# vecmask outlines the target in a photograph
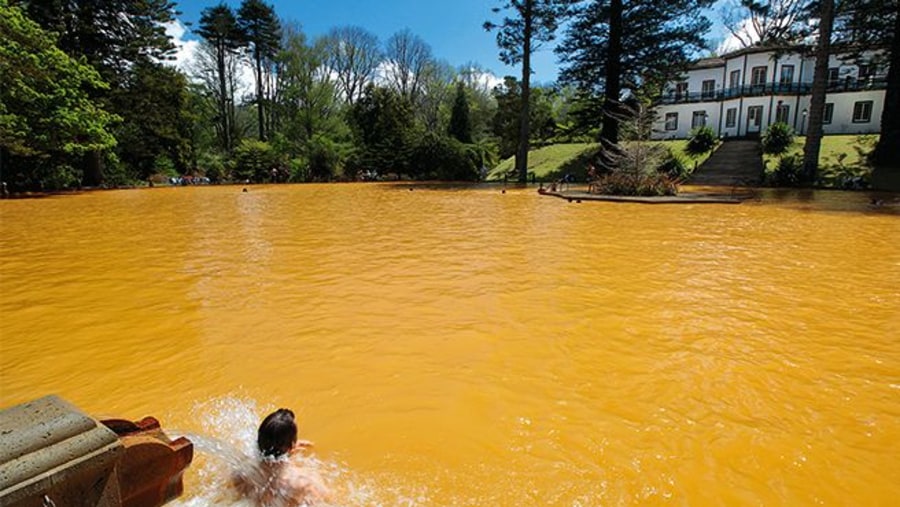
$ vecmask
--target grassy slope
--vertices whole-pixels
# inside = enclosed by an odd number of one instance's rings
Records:
[[[572,173],[578,181],[584,181],[586,176],[586,168],[590,159],[599,147],[598,143],[572,143],[551,145],[529,151],[528,168],[529,173],[534,173],[538,180],[548,181],[561,178],[565,173]],[[669,146],[678,153],[682,153],[685,163],[692,165],[702,163],[709,155],[705,155],[697,158],[693,158],[683,154],[683,150],[687,143],[686,139],[673,141],[658,141],[658,143]],[[510,173],[510,179],[516,179],[512,174],[514,167],[514,156],[504,160],[489,173],[488,180],[502,180],[503,174]]]
[[[862,136],[854,135],[830,135],[823,137],[819,157],[819,165],[823,168],[837,166],[840,154],[846,154],[842,165],[849,166],[859,165],[861,160],[856,148],[863,148],[865,152],[871,151],[878,139],[877,135]],[[802,158],[803,154],[803,148],[806,137],[797,136],[789,153]],[[764,159],[767,168],[773,168],[777,166],[779,156],[764,155]]]

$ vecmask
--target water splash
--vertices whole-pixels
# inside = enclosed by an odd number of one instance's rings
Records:
[[[267,488],[267,479],[258,472],[258,454],[255,448],[257,426],[262,416],[271,411],[271,407],[260,407],[255,400],[229,396],[197,403],[191,411],[193,419],[199,423],[201,431],[187,431],[169,430],[172,435],[183,435],[193,442],[195,449],[195,458],[191,468],[192,480],[186,480],[184,496],[171,504],[176,507],[255,507],[254,503],[239,496],[230,479],[237,473],[245,476],[259,490]],[[428,502],[427,492],[410,493],[409,488],[402,485],[390,484],[384,485],[354,472],[345,464],[313,456],[295,455],[289,458],[297,465],[321,477],[332,497],[328,505],[333,507],[382,506],[414,507]],[[282,505],[277,499],[274,505]]]

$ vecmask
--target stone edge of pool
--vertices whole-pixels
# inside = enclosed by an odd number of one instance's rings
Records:
[[[622,196],[591,194],[584,192],[556,192],[544,191],[539,194],[559,198],[569,201],[595,201],[652,204],[739,204],[750,197],[741,198],[729,196],[694,193],[688,193],[675,196]]]

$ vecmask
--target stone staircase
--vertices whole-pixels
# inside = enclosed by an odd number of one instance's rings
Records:
[[[763,174],[763,165],[760,144],[758,140],[726,140],[692,175],[687,183],[692,185],[713,186],[755,186],[761,182]]]

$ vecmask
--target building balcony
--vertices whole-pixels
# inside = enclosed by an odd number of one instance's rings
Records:
[[[659,100],[658,104],[672,104],[722,101],[735,98],[774,95],[807,95],[811,93],[812,82],[802,82],[789,83],[771,82],[769,83],[745,85],[707,92],[693,92],[685,93],[669,92],[662,95]],[[832,93],[886,89],[887,81],[885,75],[860,79],[852,78],[828,81],[827,92]]]

